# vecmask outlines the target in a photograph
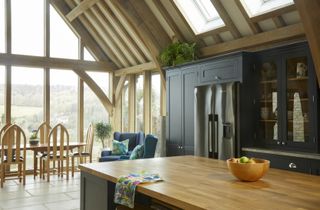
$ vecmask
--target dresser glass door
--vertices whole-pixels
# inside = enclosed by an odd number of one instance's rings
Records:
[[[260,74],[260,126],[259,124],[260,130],[260,137],[266,141],[273,141],[273,140],[277,141],[279,138],[279,134],[278,130],[279,126],[278,119],[278,88],[277,71],[277,67],[276,62],[270,61],[263,63],[261,67]]]
[[[286,60],[287,82],[287,114],[286,112],[287,120],[287,140],[290,142],[308,142],[310,137],[309,124],[309,107],[308,84],[309,79],[308,74],[308,65],[306,55],[301,57],[296,57],[290,58]]]

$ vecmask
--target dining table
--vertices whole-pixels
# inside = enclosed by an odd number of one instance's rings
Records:
[[[39,143],[35,145],[32,145],[28,143],[26,145],[26,150],[32,151],[33,153],[34,162],[34,166],[37,166],[37,155],[38,153],[42,153],[46,152],[48,148],[48,144],[46,143]],[[84,142],[69,142],[69,150],[72,151],[73,149],[80,148],[86,146],[86,143]],[[34,176],[37,176],[37,168],[34,168]],[[53,146],[54,145],[50,145],[50,150],[52,150]],[[65,144],[64,147],[65,150],[67,148],[67,144]],[[58,145],[57,143],[57,147],[60,147],[59,143]],[[21,145],[20,148],[23,148],[23,145]],[[15,149],[14,145],[13,148],[14,149]],[[1,144],[0,147],[1,149]]]

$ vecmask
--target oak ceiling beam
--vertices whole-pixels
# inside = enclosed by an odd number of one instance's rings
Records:
[[[106,4],[102,2],[99,2],[96,4],[104,16],[112,26],[120,37],[121,37],[124,42],[128,47],[128,48],[131,52],[138,60],[140,63],[144,63],[148,61],[146,59],[143,54],[143,53],[139,48],[139,46],[135,43],[126,30],[121,24],[117,18],[114,15],[110,9]]]
[[[228,27],[224,26],[217,28],[213,30],[202,33],[197,35],[197,38],[202,38],[210,36],[217,35],[224,32],[228,31]]]
[[[102,89],[98,86],[92,78],[84,71],[79,71],[73,70],[88,86],[96,95],[101,102],[104,107],[112,117],[113,114],[113,105]]]
[[[284,20],[281,16],[276,16],[278,17],[273,17],[272,19],[277,28],[279,28],[283,27],[287,25]]]
[[[146,63],[135,66],[130,67],[117,70],[113,73],[115,73],[115,76],[120,76],[128,74],[135,74],[140,73],[144,71],[154,70],[157,69],[157,65],[153,62],[149,62],[147,63]]]
[[[80,16],[79,19],[72,22],[73,23],[80,20],[80,21],[90,34],[97,43],[101,48],[105,54],[107,54],[109,58],[115,65],[116,66],[115,69],[122,68],[122,64],[121,63],[117,58],[113,52],[105,42],[97,31],[91,24],[85,16]],[[66,5],[67,3],[68,7],[72,8],[76,7],[76,3],[75,3],[71,0],[66,0]]]
[[[293,11],[296,11],[297,9],[295,4],[293,4],[291,5],[274,10],[267,13],[266,13],[252,17],[251,16],[251,21],[256,23],[264,20],[276,17]]]
[[[319,13],[320,9],[320,1],[318,0],[294,0],[295,3],[301,18],[306,34],[306,35],[312,55],[317,76],[319,87],[320,85],[320,26],[320,17]]]
[[[229,29],[234,38],[239,38],[243,36],[241,34],[233,22],[227,11],[225,9],[220,0],[211,0],[212,3],[216,9],[219,14],[221,18]]]
[[[174,40],[176,39],[182,42],[185,41],[185,38],[176,24],[170,15],[161,2],[162,1],[156,0],[152,0],[151,2],[153,3],[160,13],[163,18],[164,18],[166,22],[174,33],[175,35],[175,37],[171,37],[172,40]]]
[[[252,21],[249,16],[245,9],[240,1],[241,0],[235,0],[235,2],[238,8],[245,19],[251,30],[252,30],[253,34],[257,34],[262,32],[262,30],[259,25],[259,24]]]
[[[203,48],[200,50],[202,57],[206,57],[226,53],[233,51],[242,50],[257,47],[262,45],[276,43],[289,40],[294,39],[305,36],[304,30],[302,24],[298,24],[292,25],[280,28],[281,29],[276,29],[272,31],[263,32],[255,35],[248,36],[235,40],[218,44]]]
[[[107,61],[111,63],[114,67],[115,70],[117,68],[115,64],[110,61],[109,57],[105,54],[104,50],[100,47],[101,45],[96,42],[88,31],[81,23],[79,20],[75,20],[71,23],[66,19],[65,15],[69,13],[70,12],[70,8],[64,1],[58,0],[50,0],[51,5],[53,6],[65,21],[78,35],[82,40],[85,46],[93,53],[95,58],[100,61]]]
[[[130,23],[117,6],[112,3],[113,2],[109,0],[105,0],[104,2],[109,8],[115,16],[119,21],[120,24],[125,28],[127,32],[134,41],[139,47],[140,49],[144,54],[146,58],[150,61],[153,59],[149,50],[146,46],[142,39],[141,40],[140,36],[133,25]]]
[[[160,52],[165,46],[161,47],[155,38],[154,35],[155,32],[151,32],[147,25],[145,23],[150,21],[143,21],[148,19],[147,15],[150,13],[145,13],[145,11],[138,14],[136,9],[133,6],[130,1],[126,0],[112,0],[112,3],[118,7],[118,8],[126,18],[127,20],[131,22],[132,25],[136,30],[139,34],[142,41],[143,40],[150,52],[154,63],[159,71],[161,76],[162,85],[165,86],[165,72],[161,67],[158,61],[158,57]],[[137,7],[141,9],[142,8],[147,7],[147,5],[142,6],[139,4],[146,4],[142,1],[134,1],[134,3]],[[169,38],[166,42],[169,42],[165,45],[167,45],[172,42]],[[144,16],[140,16],[140,14],[144,14]],[[151,18],[155,20],[155,17]],[[160,23],[158,27],[162,27],[160,25]],[[138,11],[142,11],[144,10],[140,10]],[[137,6],[140,5],[141,7]]]
[[[98,2],[100,0],[84,0],[79,4],[66,15],[66,17],[71,23],[74,20],[88,9]]]
[[[121,76],[116,87],[115,92],[115,97],[114,97],[116,102],[114,103],[116,104],[120,98],[121,96],[122,90],[124,86],[126,79],[126,75],[121,75]]]
[[[113,72],[114,68],[110,64],[106,62],[96,61],[85,61],[72,59],[54,58],[45,57],[37,56],[19,55],[13,54],[0,53],[0,64],[5,65],[19,66],[23,66],[41,68],[45,68],[68,69],[77,69],[81,71],[96,71],[109,72]]]

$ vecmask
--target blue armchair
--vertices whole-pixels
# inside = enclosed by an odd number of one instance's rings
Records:
[[[99,162],[115,161],[121,159],[129,159],[130,155],[132,151],[137,145],[142,144],[143,144],[144,138],[144,134],[143,132],[133,133],[125,133],[115,132],[114,135],[114,140],[121,141],[123,141],[129,139],[128,149],[128,153],[125,155],[112,155],[112,151],[104,150],[101,153],[101,157],[99,158]]]
[[[157,144],[158,140],[158,138],[154,136],[149,134],[149,135],[146,136],[144,144],[144,153],[143,158],[154,158]]]

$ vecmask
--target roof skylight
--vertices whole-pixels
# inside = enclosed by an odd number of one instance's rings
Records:
[[[263,14],[289,5],[294,4],[293,0],[240,0],[247,12],[250,17],[251,17]]]
[[[217,11],[214,7],[210,0],[173,0],[193,30],[195,34],[199,34],[202,33],[221,27],[225,25],[223,21],[220,17]]]

